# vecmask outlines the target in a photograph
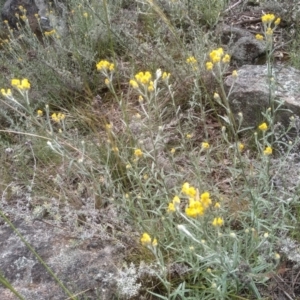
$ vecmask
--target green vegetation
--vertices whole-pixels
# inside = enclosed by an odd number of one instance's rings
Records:
[[[287,157],[298,143],[298,138],[285,144],[285,152],[278,151],[281,142],[276,139],[274,119],[282,104],[272,99],[270,109],[263,113],[264,121],[255,128],[243,129],[243,115],[233,116],[228,103],[229,91],[225,91],[222,78],[229,68],[230,58],[213,37],[212,31],[228,1],[168,0],[161,5],[151,0],[137,1],[83,1],[71,0],[65,24],[55,25],[57,17],[54,6],[49,14],[55,29],[37,36],[31,31],[28,21],[18,32],[5,27],[1,43],[0,69],[4,75],[0,78],[1,164],[0,173],[3,211],[9,211],[22,194],[24,205],[30,204],[30,217],[41,216],[54,223],[81,229],[96,226],[97,220],[91,217],[109,205],[113,206],[117,216],[136,230],[138,246],[133,252],[132,262],[136,267],[143,261],[153,268],[153,279],[140,283],[149,299],[263,299],[262,290],[284,257],[280,253],[279,241],[287,236],[300,238],[291,224],[294,219],[299,219],[298,194],[280,194],[272,182],[272,165],[279,172],[287,163]],[[273,56],[272,31],[281,21],[272,14],[263,16],[264,30],[258,38],[267,40],[269,66]],[[68,218],[68,211],[78,212],[82,219]],[[89,201],[89,207],[82,218],[82,201]],[[126,298],[120,288],[119,299]],[[236,69],[231,76],[238,78]]]

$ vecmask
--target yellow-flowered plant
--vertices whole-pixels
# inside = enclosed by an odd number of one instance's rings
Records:
[[[224,222],[223,218],[219,217],[217,217],[213,219],[212,225],[216,227],[221,227],[224,223]]]
[[[147,247],[150,246],[156,247],[158,243],[156,238],[152,239],[150,235],[147,233],[143,233],[143,234],[140,240],[142,245]]]
[[[54,113],[51,115],[51,119],[55,122],[58,123],[64,120],[65,118],[65,114],[61,113]]]
[[[138,158],[142,157],[143,155],[143,151],[142,150],[138,148],[139,149],[135,149],[134,154],[135,157]]]
[[[180,198],[178,196],[174,196],[174,197],[171,202],[170,202],[168,206],[168,210],[166,211],[171,212],[175,212],[178,207],[179,207],[180,203]]]
[[[131,79],[129,83],[135,89],[137,89],[141,86],[140,85],[145,89],[150,92],[153,92],[154,90],[154,83],[152,79],[152,74],[148,71],[144,72],[140,72],[135,75],[135,79]]]
[[[263,132],[267,130],[268,129],[268,125],[264,122],[265,123],[260,124],[258,128],[259,128],[259,130],[263,131]]]
[[[99,61],[96,65],[96,67],[98,71],[114,71],[115,67],[115,65],[106,60],[103,60]]]
[[[266,14],[261,17],[264,29],[263,32],[268,43],[268,44],[272,44],[272,38],[271,38],[276,27],[280,24],[281,20],[280,18],[276,18],[274,14]],[[261,34],[257,34],[256,37],[257,40],[263,40],[264,38]],[[273,27],[273,23],[274,21],[274,25]]]
[[[25,78],[21,80],[19,79],[12,79],[11,81],[11,85],[21,91],[25,91],[29,90],[31,86],[28,80],[28,79]]]
[[[11,89],[6,89],[8,90],[2,89],[1,88],[1,93],[3,96],[8,97],[12,96],[12,94]]]
[[[272,23],[275,19],[275,15],[273,14],[266,14],[262,16],[261,19],[264,24],[268,24]]]
[[[262,40],[265,38],[260,34],[256,34],[256,36],[255,36],[257,40]]]
[[[106,60],[100,60],[96,65],[96,69],[102,73],[105,77],[104,83],[112,90],[113,90],[112,82],[113,76],[115,69],[115,64],[110,62]]]
[[[206,150],[210,148],[210,146],[208,142],[202,142],[201,147],[202,149]]]
[[[224,64],[228,64],[230,61],[230,56],[229,54],[225,54],[223,48],[219,48],[214,50],[209,53],[210,61],[209,60],[206,64],[206,69],[208,70],[212,70],[214,66],[214,65],[219,64],[222,62]]]
[[[263,150],[264,155],[271,155],[273,151],[271,147],[269,146],[267,146],[264,151]]]
[[[186,215],[190,217],[195,218],[204,214],[206,209],[210,206],[212,202],[210,196],[209,192],[205,192],[200,195],[200,197],[199,198],[199,193],[197,189],[189,184],[188,182],[185,182],[182,187],[181,192],[185,195],[189,197],[189,204],[186,208],[185,211]],[[172,204],[171,207],[169,206],[169,210],[173,211],[170,208],[173,208]],[[178,201],[175,197],[172,202],[173,203],[175,198],[177,202]],[[180,203],[180,200],[179,202],[176,203]]]

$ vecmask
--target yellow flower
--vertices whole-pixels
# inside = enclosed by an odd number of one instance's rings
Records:
[[[112,123],[107,123],[105,126],[106,130],[109,131],[112,129],[113,125]]]
[[[238,74],[236,70],[233,70],[232,75],[233,78],[237,78],[238,76]]]
[[[113,65],[115,64],[108,62],[110,61],[104,60],[99,61],[96,65],[96,67],[98,71],[105,71],[109,70],[110,71],[114,71],[115,66]]]
[[[187,58],[186,61],[188,64],[196,64],[197,62],[196,58],[193,56],[191,56]]]
[[[21,84],[21,85],[20,89],[23,90],[29,90],[30,88],[30,84],[28,80],[29,79],[24,78],[26,79],[22,79]]]
[[[192,198],[190,198],[189,206],[185,209],[185,211],[186,215],[190,217],[195,218],[204,214],[205,210],[205,208],[203,206],[200,202],[201,201],[197,201]]]
[[[212,70],[213,68],[213,63],[211,62],[207,62],[206,65],[206,69],[208,70]]]
[[[137,89],[139,87],[137,82],[135,80],[131,79],[129,82],[130,85],[135,89]]]
[[[173,148],[170,150],[171,154],[173,154],[177,151],[175,150],[177,149]]]
[[[220,62],[222,57],[224,54],[224,52],[222,48],[218,48],[218,49],[211,51],[209,55],[212,62],[212,63],[216,63]]]
[[[152,242],[152,246],[155,247],[156,247],[158,243],[156,238],[154,238]]]
[[[263,150],[264,155],[271,155],[272,153],[272,148],[269,146],[267,146],[264,151]]]
[[[274,23],[277,27],[280,23],[281,21],[281,19],[280,18],[277,18]]]
[[[215,92],[213,96],[214,99],[216,100],[220,100],[220,98],[219,94]]]
[[[205,142],[202,142],[201,148],[206,150],[210,148],[210,147],[209,143]]]
[[[14,87],[16,87],[20,85],[20,80],[18,79],[12,79],[11,81],[11,85]]]
[[[151,243],[151,238],[149,234],[147,233],[143,233],[143,234],[140,240],[143,246],[149,246]]]
[[[29,90],[30,88],[30,84],[28,80],[28,79],[25,78],[21,80],[17,79],[12,79],[11,81],[11,85],[16,88],[20,90]]]
[[[178,196],[174,196],[173,200],[168,205],[168,210],[166,211],[171,212],[175,212],[177,207],[180,205],[180,198]]]
[[[42,117],[43,115],[43,111],[41,110],[37,110],[37,115],[38,117]]]
[[[274,258],[277,260],[281,259],[280,258],[280,254],[276,252],[275,254],[274,252]]]
[[[12,95],[11,89],[6,89],[8,90],[2,89],[1,90],[1,94],[6,97],[8,97]]]
[[[51,117],[53,121],[58,123],[63,120],[65,119],[65,114],[61,113],[53,113],[51,116]]]
[[[108,85],[110,84],[110,81],[107,77],[105,80],[105,84]]]
[[[163,80],[168,80],[171,74],[166,72],[163,72],[162,77]]]
[[[266,35],[270,35],[269,36],[273,34],[273,30],[269,27],[268,29],[267,27],[266,34]]]
[[[206,192],[202,193],[200,197],[200,201],[202,205],[205,209],[210,205],[212,201],[211,201],[209,192]]]
[[[180,203],[180,198],[178,196],[174,196],[173,200],[172,201],[173,204],[179,205]]]
[[[262,16],[261,19],[263,23],[270,23],[274,21],[275,17],[275,15],[273,14],[266,14]]]
[[[222,226],[224,223],[224,222],[223,218],[219,217],[216,218],[215,217],[212,223],[213,226],[218,227]]]
[[[176,210],[175,206],[173,202],[170,202],[168,205],[168,210],[166,211],[171,212],[175,212]]]
[[[261,124],[260,124],[258,128],[262,131],[266,131],[268,128],[267,124],[265,122]]]
[[[222,60],[223,63],[229,63],[230,61],[230,55],[226,54],[225,55]]]
[[[238,145],[238,149],[241,153],[242,152],[245,146],[243,146],[245,145],[239,142]]]
[[[88,17],[88,13],[86,12],[84,12],[83,15],[86,19]]]
[[[154,90],[154,85],[153,81],[150,81],[148,88],[149,93],[150,92],[153,92]]]
[[[182,187],[182,188],[181,192],[186,195],[191,197],[195,197],[197,193],[195,188],[193,186],[189,186],[191,185],[187,182],[185,182]]]
[[[143,156],[143,153],[141,149],[135,149],[134,154],[134,155],[138,158]]]
[[[145,85],[149,85],[150,82],[152,77],[151,73],[148,71],[144,72],[140,72],[135,75],[135,77],[136,81],[140,83]]]
[[[186,134],[186,138],[189,139],[191,139],[193,135],[191,134]]]
[[[258,40],[263,40],[264,39],[262,35],[260,34],[256,34],[255,38]]]
[[[215,202],[214,208],[219,209],[220,209],[221,206],[219,202],[217,202],[216,204]]]

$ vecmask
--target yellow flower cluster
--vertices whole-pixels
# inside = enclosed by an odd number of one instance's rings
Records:
[[[259,130],[263,131],[263,132],[267,130],[268,129],[268,125],[264,122],[265,123],[260,124],[258,128],[259,128]]]
[[[245,145],[239,142],[238,143],[238,149],[241,153],[244,149]]]
[[[267,146],[264,151],[263,150],[264,155],[271,155],[273,151],[271,147],[269,146]]]
[[[222,226],[224,223],[224,222],[223,218],[219,217],[218,217],[214,218],[214,219],[212,223],[213,226],[218,227]]]
[[[99,61],[96,65],[97,70],[100,71],[105,71],[109,70],[110,71],[114,71],[115,67],[115,65],[106,60],[103,60]]]
[[[271,35],[272,37],[275,28],[280,24],[281,20],[280,18],[276,18],[274,14],[266,14],[261,17],[262,22],[264,26],[264,33],[267,40],[271,39],[270,38]],[[262,40],[265,38],[260,34],[256,34],[256,36],[255,36],[257,40]],[[272,29],[271,26],[272,24],[275,19],[274,25],[276,26]]]
[[[178,208],[180,204],[180,198],[178,196],[174,196],[173,201],[172,199],[172,203],[171,201],[168,206],[168,210],[166,211],[171,212],[175,212],[176,210],[176,208]]]
[[[272,23],[275,19],[275,15],[273,14],[266,14],[262,16],[261,19],[263,23]]]
[[[202,142],[201,148],[205,150],[209,149],[210,147],[209,143],[207,142]]]
[[[135,79],[131,79],[129,83],[134,89],[138,89],[139,85],[140,84],[146,87],[149,92],[153,92],[154,90],[154,82],[150,79],[152,79],[152,74],[148,71],[144,72],[140,72],[135,75]],[[167,76],[169,75],[164,75]]]
[[[224,54],[224,52],[223,48],[219,48],[210,52],[209,57],[210,57],[210,61],[206,63],[206,69],[208,70],[212,70],[214,65],[221,62],[225,64],[230,62],[230,55],[228,54]]]
[[[151,246],[156,247],[158,243],[156,238],[155,238],[152,240],[150,235],[147,233],[143,233],[143,234],[140,240],[142,245],[145,246]]]
[[[61,121],[65,119],[65,114],[61,113],[54,113],[51,115],[51,119],[55,122],[59,123]]]
[[[163,72],[162,77],[163,80],[168,80],[171,74],[167,72]]]
[[[256,34],[256,36],[255,36],[257,40],[263,40],[264,39],[262,35],[260,34]]]
[[[185,212],[187,216],[195,218],[195,217],[203,215],[205,211],[209,206],[212,203],[209,192],[205,192],[200,195],[200,198],[196,189],[187,182],[183,184],[181,192],[186,195],[189,196],[189,204],[185,211]]]
[[[139,158],[143,156],[143,153],[141,149],[135,149],[134,154],[136,157],[137,158]]]
[[[30,89],[30,84],[28,80],[28,79],[25,78],[21,80],[17,79],[12,79],[11,81],[11,85],[19,90],[24,90],[26,91]]]
[[[193,56],[191,56],[187,58],[186,61],[187,63],[192,65],[197,63],[197,61],[195,57]]]
[[[38,117],[42,117],[43,115],[43,111],[41,110],[37,110],[37,115]]]
[[[11,89],[6,89],[8,90],[2,89],[1,90],[1,94],[6,97],[8,97],[12,95]]]

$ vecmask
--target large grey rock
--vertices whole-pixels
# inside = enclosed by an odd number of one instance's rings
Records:
[[[246,30],[239,28],[225,25],[220,29],[218,29],[220,37],[222,44],[227,46],[227,50],[231,56],[231,65],[238,67],[243,65],[250,64],[260,64],[261,61],[265,62],[266,45],[264,41],[258,41],[253,34]]]
[[[228,76],[225,81],[225,87],[228,92],[232,86],[232,91],[229,97],[230,106],[234,114],[241,112],[243,113],[243,126],[256,126],[264,119],[262,115],[270,105],[270,79],[268,76],[268,70],[266,65],[243,65],[238,71],[238,76],[236,80],[232,76]],[[300,115],[300,71],[294,68],[278,66],[273,68],[272,72],[273,80],[273,93],[275,101],[283,101],[284,104],[276,117],[277,120],[285,125],[289,125],[289,117],[292,115]]]
[[[109,300],[113,299],[117,293],[116,280],[118,276],[118,266],[122,265],[125,254],[123,243],[116,243],[115,238],[106,238],[96,237],[83,240],[79,239],[65,228],[52,226],[43,222],[37,221],[31,224],[20,220],[15,222],[15,225],[22,234],[27,242],[29,242],[58,277],[74,294],[83,292],[77,299],[100,299]],[[58,300],[67,299],[68,297],[41,264],[12,230],[0,220],[0,271],[12,285],[25,299],[32,300]],[[0,285],[0,300],[13,300],[17,298],[11,292]]]
[[[7,0],[3,6],[1,12],[2,21],[7,20],[10,27],[16,29],[20,26],[25,24],[22,18],[16,16],[18,15],[22,17],[24,13],[23,8],[27,11],[25,13],[30,27],[34,33],[39,34],[40,30],[45,31],[50,31],[52,28],[50,24],[49,20],[47,16],[48,0]],[[39,15],[40,19],[39,24],[35,15]],[[20,9],[21,6],[23,9]]]

